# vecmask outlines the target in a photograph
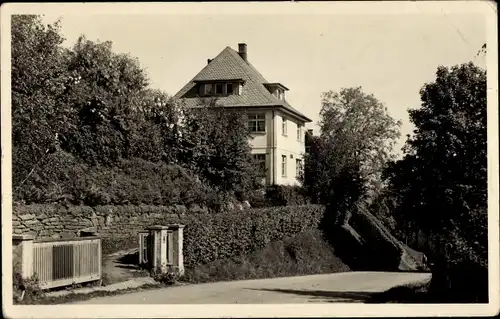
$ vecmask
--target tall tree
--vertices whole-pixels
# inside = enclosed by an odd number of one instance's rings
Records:
[[[68,54],[69,65],[67,70],[76,76],[80,81],[67,96],[67,103],[78,112],[77,128],[63,137],[63,148],[92,165],[102,164],[113,165],[122,158],[130,157],[132,136],[137,132],[137,127],[140,122],[137,111],[141,101],[144,97],[144,91],[147,87],[148,81],[145,71],[141,68],[138,61],[126,54],[117,54],[112,52],[112,42],[95,43],[82,36]]]
[[[40,17],[32,15],[13,15],[11,28],[12,34],[12,76],[11,81],[12,103],[13,178],[14,193],[37,169],[46,160],[47,154],[53,151],[58,143],[58,133],[72,126],[74,110],[64,105],[64,95],[78,80],[74,78],[67,71],[67,61],[60,45],[63,41],[58,23],[45,26],[41,21]]]
[[[387,173],[390,181],[391,190],[395,195],[399,204],[395,214],[400,225],[412,223],[419,229],[425,231],[432,239],[427,254],[431,255],[436,266],[433,272],[433,278],[444,278],[443,267],[449,271],[457,265],[467,266],[470,272],[466,276],[475,276],[474,267],[486,269],[487,247],[487,189],[486,72],[472,63],[468,63],[450,68],[438,67],[435,82],[425,84],[421,91],[422,107],[409,111],[411,121],[417,127],[406,143],[405,157],[391,165]],[[473,289],[466,289],[460,292],[463,297],[478,292]],[[444,280],[444,284],[450,286],[451,280]],[[454,277],[455,286],[460,278]]]
[[[311,140],[309,153],[306,157],[303,184],[311,196],[317,200],[331,204],[333,200],[339,206],[347,208],[351,206],[369,191],[374,191],[381,174],[383,166],[391,157],[391,150],[399,134],[400,121],[396,121],[388,114],[385,106],[372,95],[364,93],[360,87],[342,89],[339,93],[331,91],[322,94],[322,106],[320,114],[320,136]],[[342,212],[344,208],[336,209]]]
[[[254,187],[257,183],[256,166],[251,154],[251,148],[249,142],[251,136],[247,126],[247,118],[244,111],[230,110],[218,105],[216,99],[202,99],[198,108],[185,108],[183,114],[182,141],[183,145],[180,160],[210,183],[226,193],[238,192],[244,192]]]

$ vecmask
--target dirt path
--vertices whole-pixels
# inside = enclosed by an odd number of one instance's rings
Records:
[[[134,249],[124,250],[108,255],[103,256],[103,276],[104,274],[103,283],[108,284],[114,283],[123,282],[136,277],[143,277],[148,275],[140,270],[137,265],[138,255],[138,249],[136,248]]]
[[[77,303],[81,304],[221,304],[304,303],[357,302],[363,302],[376,292],[381,292],[396,286],[416,282],[424,282],[430,279],[430,274],[422,273],[355,272],[295,277],[211,283],[166,288],[158,290],[145,291],[108,297],[97,298]]]

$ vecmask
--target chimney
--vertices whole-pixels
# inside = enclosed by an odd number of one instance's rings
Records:
[[[213,59],[207,59],[207,64],[209,64],[212,60]]]
[[[246,43],[239,43],[238,46],[238,52],[239,54],[246,63],[247,61],[247,47]]]

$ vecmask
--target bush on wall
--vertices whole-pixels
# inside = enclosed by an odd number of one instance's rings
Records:
[[[89,166],[83,163],[78,163],[75,157],[65,151],[59,151],[48,156],[46,161],[30,177],[21,187],[14,189],[13,200],[27,204],[38,203],[66,203],[76,205],[86,205],[95,207],[101,205],[141,205],[196,205],[212,207],[220,202],[219,195],[217,191],[205,183],[199,181],[195,175],[186,169],[178,165],[169,165],[163,162],[152,162],[140,159],[122,160],[117,167]]]

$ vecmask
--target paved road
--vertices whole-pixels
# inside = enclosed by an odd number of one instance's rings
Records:
[[[429,280],[431,275],[424,273],[398,273],[376,272],[349,272],[333,274],[295,277],[224,282],[179,286],[106,297],[101,297],[81,302],[77,304],[235,304],[290,303],[329,302],[362,302],[375,292],[381,292],[396,286],[416,282],[421,282]]]

